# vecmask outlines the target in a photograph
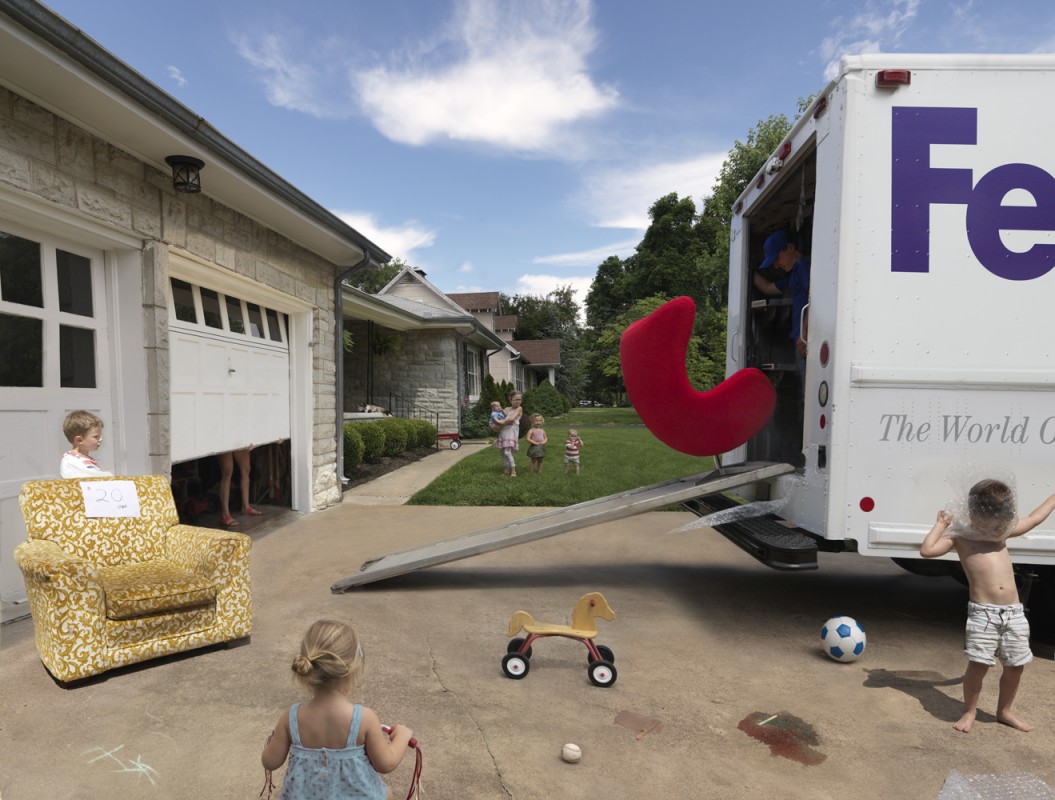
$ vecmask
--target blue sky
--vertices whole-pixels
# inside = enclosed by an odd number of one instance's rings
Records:
[[[510,294],[544,294],[559,285],[572,285],[582,298],[599,264],[610,255],[629,256],[648,223],[648,206],[671,190],[702,202],[732,144],[770,113],[795,114],[796,100],[818,91],[833,76],[840,54],[866,52],[939,52],[1022,53],[1055,51],[1055,5],[1048,0],[832,0],[799,3],[751,0],[729,3],[682,0],[302,0],[186,0],[166,4],[139,0],[49,0],[48,6],[220,130],[223,134],[388,251],[424,269],[443,292],[500,291]]]

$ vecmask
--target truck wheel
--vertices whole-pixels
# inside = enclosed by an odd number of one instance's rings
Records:
[[[1032,567],[1037,575],[1031,587],[1026,605],[1028,610],[1031,636],[1031,642],[1044,644],[1049,651],[1055,646],[1055,567],[1049,566]]]

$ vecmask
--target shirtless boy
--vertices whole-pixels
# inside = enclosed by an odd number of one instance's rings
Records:
[[[964,712],[953,728],[964,733],[970,733],[976,717],[977,705],[985,675],[998,656],[1003,664],[997,707],[997,721],[1027,733],[1033,727],[1012,712],[1011,707],[1016,695],[1024,667],[1033,657],[1029,647],[1029,626],[1019,599],[1006,539],[1024,534],[1043,522],[1055,509],[1055,495],[1051,496],[1032,512],[1016,521],[1014,496],[1010,488],[1002,482],[986,479],[971,488],[968,498],[968,523],[949,532],[954,516],[943,510],[938,512],[936,521],[920,548],[922,558],[937,558],[955,549],[969,582],[969,598],[965,653],[969,661],[963,680]]]

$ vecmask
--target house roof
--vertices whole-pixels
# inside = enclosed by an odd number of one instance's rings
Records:
[[[517,315],[503,315],[494,317],[494,331],[514,331],[516,328],[518,319]]]
[[[400,292],[419,292],[428,298],[427,304],[446,309],[451,314],[469,314],[466,310],[450,299],[447,295],[426,279],[424,272],[414,267],[404,267],[378,292],[378,296],[400,296]]]
[[[351,266],[367,260],[373,263],[389,261],[388,253],[222,135],[216,128],[50,10],[31,0],[0,0],[0,84],[166,174],[171,172],[164,160],[169,155],[192,155],[205,161],[202,177],[202,193],[268,227],[336,265]]]
[[[500,311],[500,296],[499,292],[483,292],[479,293],[451,293],[446,296],[466,310],[471,311]]]
[[[345,317],[374,322],[396,331],[419,330],[450,330],[467,337],[472,344],[490,350],[502,348],[506,343],[467,312],[437,307],[423,302],[394,295],[373,295],[345,284],[342,293],[342,311]]]
[[[545,340],[513,340],[510,344],[520,351],[526,362],[535,366],[555,366],[561,364],[560,351],[560,339],[547,339]]]

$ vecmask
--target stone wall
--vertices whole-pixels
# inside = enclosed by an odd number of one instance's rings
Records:
[[[460,364],[455,333],[451,331],[409,331],[400,334],[399,344],[383,353],[374,353],[372,357],[373,383],[373,402],[386,407],[392,394],[402,398],[432,421],[431,415],[437,414],[439,432],[454,432],[459,430],[460,418],[459,372]],[[351,321],[346,325],[352,333],[354,342],[353,351],[345,354],[345,411],[355,411],[357,403],[366,401],[368,340],[366,322]]]
[[[203,194],[177,194],[172,187],[171,175],[145,163],[16,94],[0,87],[0,183],[69,209],[142,239],[142,291],[149,383],[150,459],[159,472],[169,472],[168,319],[166,294],[169,248],[187,253],[305,301],[314,308],[313,378],[314,382],[313,507],[317,509],[341,501],[336,465],[334,327],[334,279],[337,267],[264,226]],[[207,192],[209,170],[207,165],[201,176]]]

